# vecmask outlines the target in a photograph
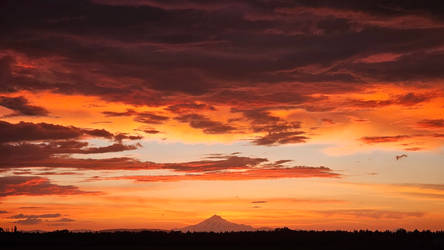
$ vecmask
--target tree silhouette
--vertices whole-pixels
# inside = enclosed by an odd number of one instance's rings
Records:
[[[395,231],[372,231],[364,230],[351,232],[341,231],[295,231],[288,228],[280,228],[273,231],[239,232],[213,233],[209,232],[184,233],[177,231],[107,232],[92,232],[74,233],[67,230],[62,230],[44,233],[16,232],[0,232],[0,246],[4,249],[74,249],[78,250],[95,249],[177,249],[183,248],[188,249],[301,249],[365,249],[379,250],[384,249],[425,249],[429,250],[444,249],[444,232],[418,231],[407,231],[403,229]]]

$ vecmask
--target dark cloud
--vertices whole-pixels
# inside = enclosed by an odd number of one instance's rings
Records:
[[[0,143],[13,142],[30,141],[53,140],[62,140],[77,139],[83,137],[100,137],[108,139],[113,139],[113,134],[103,129],[83,129],[75,127],[68,127],[60,125],[56,125],[47,123],[42,123],[20,122],[15,124],[4,121],[0,121]]]
[[[366,79],[374,81],[397,82],[415,82],[434,81],[444,78],[444,73],[438,69],[444,57],[444,52],[440,51],[434,52],[417,52],[402,56],[395,61],[375,63],[361,63],[350,65],[348,69]]]
[[[12,222],[14,223],[24,225],[32,225],[39,224],[43,222],[60,223],[64,223],[71,222],[75,221],[75,220],[68,218],[60,218],[61,214],[57,213],[53,214],[32,214],[34,215],[18,214],[13,216],[7,217],[10,219],[20,219]],[[59,218],[60,219],[53,219],[55,218]]]
[[[110,117],[115,117],[128,116],[132,116],[137,114],[137,112],[131,109],[127,109],[127,111],[123,112],[106,111],[102,112],[105,116]]]
[[[117,141],[121,143],[124,140],[138,140],[143,139],[143,137],[138,135],[130,135],[122,133],[116,135],[115,134],[114,139]]]
[[[19,165],[28,166],[33,166],[43,162],[52,162],[50,161],[58,162],[57,158],[62,159],[66,159],[67,155],[76,154],[97,154],[115,152],[120,152],[130,150],[134,150],[140,147],[140,144],[132,145],[126,145],[119,143],[115,143],[108,146],[98,147],[90,147],[89,143],[77,141],[68,140],[66,141],[61,141],[37,143],[2,144],[0,144],[0,166],[21,166]]]
[[[408,93],[408,94],[401,96],[398,97],[396,101],[396,103],[401,105],[410,106],[427,101],[428,101],[436,96],[432,95],[420,95],[413,93]]]
[[[270,179],[293,178],[339,178],[342,176],[334,172],[331,169],[323,167],[298,167],[282,168],[253,168],[238,172],[217,171],[215,172],[205,172],[193,174],[179,175],[161,175],[139,176],[127,176],[103,178],[99,178],[99,180],[132,180],[142,182],[168,182],[201,180],[222,181],[251,180]]]
[[[177,121],[184,122],[188,123],[191,127],[198,129],[202,129],[203,132],[207,134],[221,134],[233,132],[237,129],[236,128],[230,125],[222,123],[222,122],[210,120],[210,119],[202,115],[196,114],[188,114],[180,116],[179,116],[175,118]]]
[[[178,113],[179,114],[184,112],[188,112],[207,110],[215,111],[216,110],[213,106],[203,103],[198,103],[193,102],[189,103],[181,103],[168,106],[166,109],[167,110],[174,113]]]
[[[24,225],[33,225],[42,223],[42,219],[34,218],[27,218],[25,219],[24,219],[13,221],[13,223]]]
[[[139,131],[141,131],[147,134],[157,134],[161,132],[153,128],[146,128],[144,129],[139,129]]]
[[[425,91],[411,92],[392,96],[385,100],[347,100],[336,105],[328,102],[331,95],[365,91],[376,84],[438,89],[444,77],[442,68],[444,37],[444,16],[441,12],[442,4],[437,1],[355,1],[252,1],[248,0],[216,2],[194,0],[160,1],[154,0],[132,1],[99,0],[59,1],[6,1],[1,3],[0,46],[0,93],[16,94],[21,91],[37,92],[46,91],[70,95],[83,95],[99,97],[106,101],[149,106],[161,106],[166,110],[161,112],[140,112],[130,109],[122,112],[110,111],[102,112],[106,117],[127,117],[148,125],[165,123],[170,119],[166,113],[175,113],[176,119],[208,134],[241,133],[254,133],[258,136],[250,141],[256,145],[275,145],[307,142],[310,136],[301,126],[301,122],[273,115],[272,109],[278,107],[316,112],[326,112],[341,108],[358,109],[377,108],[393,105],[409,107],[425,103],[438,96]],[[47,146],[51,150],[38,159],[48,159],[56,154],[117,152],[134,149],[138,145],[124,145],[121,140],[136,140],[142,137],[129,135],[114,135],[104,130],[93,130],[40,123],[36,124],[21,123],[12,129],[2,122],[0,126],[0,142],[6,143],[47,140],[79,140],[85,137],[98,137],[114,140],[118,143],[94,149],[78,142],[55,153],[55,143],[37,144],[37,153]],[[45,110],[31,105],[22,97],[4,97],[0,103],[21,115],[45,115]],[[207,114],[220,105],[228,106],[250,124],[244,126],[234,120],[216,120]],[[365,143],[393,142],[405,138],[383,137],[363,137]],[[5,150],[30,151],[33,145],[2,145]],[[159,129],[143,129],[146,134],[159,134]],[[433,127],[431,122],[418,125]],[[324,118],[324,123],[332,123]]]
[[[399,82],[434,81],[444,77],[440,68],[443,53],[436,49],[443,46],[443,15],[439,11],[442,4],[418,3],[414,1],[374,1],[366,3],[351,1],[227,1],[211,4],[207,1],[91,1],[82,0],[74,2],[43,1],[38,4],[31,1],[3,1],[1,10],[2,22],[0,29],[4,38],[0,43],[1,56],[0,63],[0,92],[51,90],[58,93],[98,96],[108,101],[153,105],[168,105],[171,112],[188,109],[210,109],[215,104],[248,105],[303,104],[308,105],[313,98],[310,93],[326,94],[357,91],[374,82],[395,81]],[[383,53],[399,54],[395,61],[364,63],[361,59]],[[52,65],[25,67],[22,62],[41,59]],[[408,105],[419,100],[408,98],[399,101]],[[275,90],[263,92],[265,86]]]
[[[103,112],[104,115],[108,117],[132,116],[135,116],[134,120],[138,122],[149,124],[160,124],[168,120],[169,118],[170,117],[155,114],[148,112],[137,112],[131,109],[126,110],[128,111],[123,112],[119,112],[107,111]]]
[[[420,127],[427,128],[435,129],[444,128],[444,119],[426,119],[419,121],[418,124]]]
[[[82,173],[76,172],[60,172],[50,171],[47,171],[43,172],[37,172],[36,175],[46,176],[49,175],[82,175]]]
[[[326,124],[332,125],[336,123],[331,119],[325,118],[324,117],[321,121]]]
[[[59,185],[51,183],[49,179],[41,177],[27,176],[5,176],[0,178],[0,197],[22,195],[34,196],[47,195],[68,195],[89,194],[93,194],[97,192],[89,192],[80,190],[78,187],[70,185]]]
[[[311,178],[315,177],[330,178],[340,178],[341,175],[326,167],[294,166],[289,165],[290,160],[279,160],[275,162],[271,162],[265,158],[257,158],[241,156],[236,154],[222,155],[224,154],[213,154],[205,159],[197,161],[173,163],[142,162],[131,158],[80,159],[65,157],[53,157],[27,161],[20,158],[14,161],[10,161],[3,163],[5,168],[28,167],[40,167],[44,166],[48,169],[67,168],[94,170],[169,170],[175,173],[172,175],[166,175],[114,177],[101,177],[99,176],[87,179],[86,181],[91,181],[121,179],[133,179],[139,181],[151,181],[155,182],[162,181],[201,180],[243,180],[266,179],[291,178]],[[13,177],[5,177],[1,182],[4,186],[2,195],[0,191],[0,196],[13,195],[33,195],[56,194],[70,194],[95,193],[93,192],[84,192],[73,186],[63,186],[51,184],[47,178],[23,176],[15,176]]]
[[[272,132],[265,135],[256,139],[252,140],[252,143],[256,145],[263,145],[270,146],[280,144],[288,144],[301,143],[305,143],[309,138],[305,136],[303,136],[304,132],[300,131],[295,131],[291,132]]]
[[[69,222],[73,222],[75,221],[74,219],[66,218],[61,218],[56,220],[50,221],[52,222],[65,223]]]
[[[166,121],[169,120],[169,117],[160,115],[154,114],[147,112],[140,112],[142,113],[138,113],[134,120],[141,123],[150,124],[161,124]]]
[[[13,116],[46,116],[50,113],[47,110],[41,107],[32,105],[29,104],[27,99],[26,98],[21,96],[17,97],[12,97],[0,96],[0,106],[3,106],[15,112],[13,113],[8,115],[8,117]]]
[[[321,166],[320,167],[300,166],[282,166],[283,162],[288,164],[289,160],[278,161],[273,163],[264,158],[255,158],[232,155],[214,154],[207,160],[178,163],[160,163],[148,162],[130,167],[120,164],[116,165],[116,169],[166,169],[174,171],[175,174],[169,175],[133,176],[107,177],[96,177],[89,179],[89,181],[106,180],[117,180],[126,179],[145,182],[171,182],[189,180],[244,180],[267,179],[292,178],[311,178],[315,177],[328,178],[340,178],[341,174],[335,173],[332,169]],[[98,161],[94,166],[98,169],[100,164]],[[110,169],[109,165],[104,169]]]
[[[393,98],[384,100],[358,100],[356,99],[345,102],[342,106],[348,107],[369,108],[377,108],[392,105],[413,106],[425,102],[429,101],[437,96],[430,94],[416,94],[411,92],[404,95],[400,95]]]
[[[59,217],[62,215],[58,213],[54,213],[56,214],[47,214],[31,215],[19,214],[8,217],[8,218],[15,219],[35,218],[54,218]]]
[[[213,160],[205,160],[190,162],[182,163],[178,163],[160,164],[159,166],[163,169],[171,169],[180,172],[195,172],[214,171],[232,169],[246,169],[257,166],[268,161],[266,158],[256,158],[237,156],[228,156],[222,155],[220,156],[215,156],[211,158]]]
[[[252,143],[256,145],[268,145],[268,146],[281,144],[302,143],[306,142],[309,138],[305,136],[301,136],[306,132],[300,131],[301,123],[296,121],[286,121],[279,117],[271,115],[269,111],[261,109],[254,109],[246,110],[232,109],[231,111],[235,113],[240,112],[243,116],[243,118],[250,122],[250,129],[254,132],[263,132],[267,133],[257,138],[252,140]]]
[[[250,203],[256,204],[260,204],[267,203],[267,201],[253,201]]]
[[[265,110],[258,109],[246,110],[239,110],[234,108],[230,111],[234,113],[241,112],[244,118],[252,123],[253,130],[257,132],[267,130],[266,126],[273,125],[281,121],[281,118],[271,115],[269,111]]]
[[[361,141],[368,144],[381,143],[385,143],[396,142],[401,141],[406,139],[411,138],[411,136],[405,135],[397,135],[395,136],[369,136],[360,138]]]
[[[140,147],[140,144],[130,145],[126,145],[121,142],[124,140],[137,140],[142,138],[139,136],[133,136],[125,134],[114,134],[102,129],[85,129],[74,127],[70,127],[45,123],[37,123],[21,122],[16,124],[0,121],[0,166],[11,166],[28,165],[34,162],[48,161],[55,157],[65,157],[72,154],[96,154],[134,150]],[[88,142],[78,140],[90,137],[104,138],[113,141],[112,145],[97,147],[91,147]]]

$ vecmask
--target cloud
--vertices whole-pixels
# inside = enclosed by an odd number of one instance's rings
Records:
[[[132,109],[127,109],[127,111],[123,112],[107,111],[101,112],[107,117],[119,117],[128,116],[132,116],[137,114],[137,112]]]
[[[425,213],[421,212],[412,212],[394,211],[388,210],[366,209],[346,209],[342,210],[337,210],[315,211],[318,213],[322,214],[326,216],[341,216],[358,218],[381,219],[401,219],[411,217],[415,217],[419,218],[424,216]]]
[[[235,113],[240,112],[243,116],[243,118],[250,122],[250,129],[254,132],[265,132],[265,134],[257,138],[252,140],[252,143],[256,145],[265,145],[270,146],[282,144],[299,143],[303,143],[310,138],[303,136],[304,132],[299,130],[301,126],[300,122],[294,121],[288,121],[284,120],[279,117],[271,115],[269,111],[261,109],[254,109],[246,110],[232,109],[231,112]]]
[[[75,221],[75,220],[68,218],[60,218],[61,214],[57,213],[53,214],[32,214],[34,215],[18,214],[13,216],[7,217],[10,219],[20,219],[12,222],[13,223],[24,225],[31,225],[40,224],[43,222],[49,222],[53,223],[54,222],[58,223],[60,222],[64,223],[71,222]],[[60,219],[52,219],[54,218],[58,218]]]
[[[180,114],[184,112],[192,112],[198,110],[198,111],[202,111],[207,110],[213,111],[217,110],[212,106],[204,103],[198,103],[193,102],[189,103],[184,103],[174,104],[167,107],[166,110],[178,114]]]
[[[140,1],[128,0],[121,1],[111,0],[93,0],[94,3],[106,5],[117,6],[148,6],[157,8],[161,8],[167,10],[191,10],[212,11],[234,7],[244,6],[248,3],[244,3],[233,1],[216,2],[194,1],[168,1],[170,2],[151,0],[144,0]]]
[[[223,156],[216,156],[212,157],[212,160],[206,160],[196,161],[181,163],[173,163],[157,164],[149,166],[149,168],[171,169],[180,172],[196,172],[213,171],[233,169],[246,169],[257,166],[268,161],[266,158],[256,158],[236,156]]]
[[[63,162],[64,158],[68,162],[68,156],[72,154],[96,154],[134,150],[140,147],[140,144],[132,145],[126,145],[119,143],[115,143],[108,146],[98,147],[89,147],[89,143],[77,141],[69,140],[67,141],[56,141],[37,143],[0,144],[0,166],[10,167],[11,166],[36,166],[40,164],[45,164],[45,162],[58,162],[58,159]]]
[[[84,137],[99,137],[109,139],[113,139],[113,134],[103,129],[83,129],[75,127],[68,127],[60,125],[56,125],[47,123],[42,123],[20,122],[15,124],[4,121],[0,121],[0,143],[11,142],[31,141],[52,140],[59,140],[76,139]]]
[[[404,95],[400,96],[396,99],[396,103],[401,105],[408,106],[416,105],[417,104],[428,101],[435,97],[434,95],[428,94],[422,94],[424,95],[416,94],[411,92]]]
[[[392,105],[413,106],[421,103],[429,101],[437,96],[430,94],[416,94],[411,92],[406,94],[397,96],[390,99],[382,100],[358,100],[356,99],[348,101],[341,105],[348,107],[369,108],[378,108],[387,106]]]
[[[142,129],[138,129],[138,130],[143,132],[147,134],[157,134],[161,132],[153,128],[144,128]]]
[[[4,210],[0,210],[0,214],[8,213],[8,212]]]
[[[37,218],[27,218],[25,219],[13,221],[13,223],[24,225],[34,225],[42,223],[42,220]]]
[[[323,124],[324,123],[330,125],[334,125],[335,123],[332,119],[324,118],[321,120]]]
[[[22,165],[33,165],[41,163],[43,161],[49,161],[55,157],[66,157],[72,154],[96,154],[134,150],[140,147],[140,144],[130,145],[123,144],[122,140],[137,140],[143,138],[139,136],[133,136],[121,133],[115,135],[103,129],[85,129],[74,127],[70,127],[45,123],[39,123],[21,122],[16,124],[0,121],[0,165],[5,167]],[[79,140],[93,137],[104,138],[113,141],[111,145],[99,147],[91,147],[88,142]]]
[[[172,171],[171,175],[134,176],[130,177],[100,177],[90,178],[89,181],[120,179],[134,179],[138,181],[169,181],[192,180],[243,180],[266,179],[293,178],[310,178],[314,177],[331,178],[339,178],[342,176],[329,168],[324,167],[296,166],[289,165],[290,160],[280,160],[272,162],[265,158],[261,158],[247,157],[234,154],[225,155],[221,154],[215,154],[198,161],[171,163],[144,162],[134,159],[125,157],[117,158],[91,159],[79,159],[68,157],[55,157],[24,159],[20,156],[13,160],[8,160],[0,164],[7,168],[28,167],[28,168],[45,166],[49,169],[62,168],[71,168],[81,170],[168,170]],[[36,194],[55,193],[66,194],[86,193],[73,186],[62,186],[51,184],[47,178],[23,176],[18,176],[14,177],[5,177],[4,188],[4,195],[9,195],[6,190],[10,190],[12,195],[25,194],[32,195],[34,191]],[[12,183],[7,185],[6,181]]]
[[[418,124],[420,127],[433,129],[444,128],[444,119],[425,119],[420,121],[419,120]]]
[[[129,135],[124,133],[120,133],[116,135],[115,134],[114,139],[120,143],[124,140],[138,140],[143,139],[143,137],[138,135]]]
[[[147,112],[141,112],[143,113],[138,113],[134,120],[141,123],[150,124],[161,124],[170,119],[168,118],[170,117],[154,114]]]
[[[46,116],[50,113],[47,110],[41,107],[30,105],[25,97],[21,96],[17,97],[12,97],[0,96],[0,106],[2,106],[14,111],[14,113],[7,115],[8,117],[15,116]]]
[[[253,201],[250,203],[256,204],[260,204],[267,203],[267,201]]]
[[[384,143],[388,143],[401,141],[406,139],[411,138],[411,136],[405,135],[398,135],[394,136],[369,136],[360,138],[360,140],[367,144]]]
[[[5,176],[0,178],[0,197],[12,196],[21,195],[36,196],[45,195],[67,195],[90,194],[97,194],[97,192],[82,191],[78,187],[70,185],[59,185],[51,183],[48,178],[29,176]]]
[[[305,143],[309,138],[305,136],[300,135],[305,133],[301,131],[296,131],[294,132],[287,132],[269,133],[266,135],[253,140],[252,139],[253,144],[258,145],[265,145],[270,146],[278,144],[288,144],[301,143]]]
[[[134,116],[135,116],[134,120],[138,122],[149,124],[160,124],[168,120],[169,118],[170,117],[155,114],[148,112],[137,112],[131,109],[127,109],[127,111],[125,112],[120,112],[106,111],[102,112],[105,116],[110,117]]]
[[[56,222],[63,223],[72,222],[76,221],[74,219],[66,218],[59,218],[61,219],[50,221],[52,222]]]
[[[236,128],[227,124],[222,123],[222,122],[210,120],[210,119],[202,115],[196,114],[187,114],[185,115],[179,116],[175,118],[175,120],[188,123],[192,128],[201,129],[204,133],[209,134],[221,134],[228,133],[232,132],[236,130]]]
[[[361,4],[347,3],[337,4],[324,2],[314,5],[308,2],[263,2],[251,1],[215,3],[206,3],[198,1],[177,1],[165,3],[158,1],[126,1],[119,4],[115,1],[85,2],[82,7],[69,3],[45,2],[39,6],[45,9],[45,13],[30,13],[26,11],[17,15],[11,15],[13,9],[32,9],[37,7],[35,3],[22,2],[9,3],[5,6],[3,16],[8,25],[2,31],[9,36],[0,42],[0,50],[9,52],[2,59],[1,69],[3,82],[1,90],[5,92],[50,90],[58,93],[91,95],[100,97],[106,100],[137,104],[174,106],[178,103],[201,105],[203,100],[220,104],[241,104],[247,108],[249,103],[266,105],[306,103],[313,92],[323,93],[348,92],[360,89],[369,83],[368,78],[379,82],[383,79],[422,79],[443,78],[437,69],[441,55],[436,51],[422,51],[440,46],[443,41],[442,34],[442,15],[426,4],[417,9],[398,1],[394,7],[380,7],[381,3]],[[382,61],[378,63],[356,63],[360,58],[389,53],[400,55],[394,65],[392,61]],[[47,65],[37,64],[23,64],[24,59],[45,61]],[[270,92],[260,92],[266,85],[277,90]],[[313,65],[325,70],[303,71]],[[116,11],[126,18],[120,20],[114,20]],[[299,88],[297,83],[310,84],[310,88]],[[189,10],[196,11],[196,15],[190,18]],[[293,87],[286,88],[290,82],[296,83]],[[70,8],[69,13],[59,11]],[[226,22],[228,16],[231,22]]]
[[[342,176],[334,172],[330,169],[325,167],[310,167],[301,166],[297,167],[282,168],[280,167],[274,168],[252,168],[241,171],[232,172],[225,171],[205,172],[192,174],[172,175],[161,175],[139,176],[126,176],[102,178],[101,180],[132,180],[140,182],[168,182],[201,180],[212,181],[226,181],[249,180],[274,179],[291,178],[312,178],[316,177],[321,178],[339,178]]]
[[[414,192],[402,192],[403,194],[416,197],[419,198],[433,199],[437,199],[439,200],[444,199],[444,194],[434,193],[415,192]]]
[[[57,213],[55,214],[47,214],[31,215],[19,214],[12,216],[11,216],[7,218],[16,219],[33,218],[56,218],[61,216],[61,214]]]
[[[84,1],[80,4],[57,1],[40,3],[11,1],[4,5],[1,12],[4,23],[0,32],[5,38],[0,41],[0,92],[7,96],[16,96],[21,111],[32,106],[19,95],[45,93],[87,96],[140,108],[156,107],[156,112],[140,112],[133,109],[104,111],[103,115],[110,117],[126,117],[148,125],[165,123],[171,119],[182,122],[207,134],[249,134],[253,145],[276,145],[308,142],[315,136],[305,129],[322,118],[322,112],[347,110],[358,117],[365,117],[368,108],[377,109],[390,106],[395,109],[418,108],[440,97],[444,76],[441,65],[443,60],[443,15],[438,11],[443,4],[429,3],[413,4],[400,1],[359,3],[351,1],[249,1],[227,1],[215,3],[194,0],[166,1],[102,1]],[[83,129],[66,127],[65,135],[47,135],[51,140],[82,139],[89,136],[110,139],[116,135],[92,135]],[[85,150],[81,152],[115,152],[136,147],[117,144],[106,148]],[[221,113],[231,109],[236,118],[210,115],[215,108]],[[157,128],[144,131],[148,134],[168,133]],[[384,93],[389,90],[387,99],[371,99],[380,95],[374,91]],[[17,130],[12,137],[26,135],[27,131]],[[327,117],[342,124],[344,119]],[[386,115],[383,120],[396,119]],[[408,147],[412,151],[421,147]],[[115,19],[116,13],[123,18]],[[33,12],[37,8],[45,11]],[[398,112],[401,117],[406,112]]]

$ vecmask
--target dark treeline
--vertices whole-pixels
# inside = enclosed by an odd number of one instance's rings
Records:
[[[76,233],[65,230],[43,233],[17,232],[0,232],[0,249],[6,249],[136,249],[370,249],[374,250],[387,249],[444,249],[444,232],[418,231],[411,231],[399,230],[395,232],[387,231],[357,231],[353,232],[339,231],[295,231],[284,228],[273,231],[217,233],[184,233],[173,231],[169,232],[155,231],[131,232],[92,232]]]

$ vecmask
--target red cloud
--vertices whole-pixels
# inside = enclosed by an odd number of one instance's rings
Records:
[[[203,132],[209,134],[220,134],[233,132],[236,128],[232,126],[225,124],[221,122],[211,120],[208,118],[202,115],[196,114],[187,114],[174,118],[177,120],[181,122],[188,122],[191,127],[199,129],[202,129]]]
[[[102,112],[105,116],[110,117],[132,116],[135,116],[134,120],[138,122],[149,124],[160,124],[168,120],[170,118],[168,117],[148,112],[137,112],[131,109],[127,109],[127,111],[126,112],[122,112],[106,111]]]
[[[55,157],[44,160],[19,163],[14,164],[15,167],[23,166],[21,167],[45,166],[49,168],[70,168],[94,170],[149,170],[166,169],[171,170],[176,174],[162,176],[156,175],[152,176],[132,177],[142,181],[168,181],[191,180],[238,180],[261,179],[314,177],[339,178],[341,175],[326,167],[290,166],[283,165],[292,161],[286,160],[282,160],[274,162],[270,162],[265,158],[257,158],[245,157],[234,155],[221,155],[217,154],[211,156],[206,160],[178,163],[166,163],[142,162],[129,158],[93,159],[77,159],[65,157],[56,158]],[[99,180],[104,178],[97,177],[89,180]]]
[[[399,135],[395,136],[382,136],[366,137],[362,137],[360,140],[368,144],[381,143],[397,142],[406,139],[411,138],[411,136],[405,135]]]
[[[174,104],[167,107],[166,110],[179,114],[185,112],[193,111],[198,110],[213,110],[211,111],[217,110],[212,106],[207,104],[201,103],[196,103],[192,102],[194,103],[184,103]]]
[[[113,134],[103,129],[83,129],[75,127],[69,127],[58,125],[51,124],[47,123],[38,123],[22,122],[15,124],[10,123],[5,121],[0,121],[0,143],[11,142],[30,141],[53,140],[57,140],[76,139],[80,138],[84,136],[96,137],[100,137],[109,139],[113,139]]]
[[[290,168],[268,168],[248,169],[244,171],[234,172],[207,172],[194,174],[176,175],[140,176],[127,176],[102,178],[106,180],[118,180],[125,179],[143,182],[167,182],[191,180],[206,180],[219,181],[242,180],[276,179],[287,178],[311,178],[315,177],[326,178],[339,178],[340,174],[334,173],[331,169],[324,167],[294,167]]]
[[[433,128],[431,129],[438,128],[444,128],[444,119],[426,119],[424,120],[420,121],[419,120],[418,125],[425,128]]]
[[[12,97],[0,96],[0,106],[3,106],[14,111],[14,113],[12,114],[7,115],[8,117],[13,116],[46,116],[50,113],[47,110],[41,107],[30,105],[25,97],[20,96],[18,97]]]
[[[258,145],[263,145],[270,146],[280,144],[305,143],[307,139],[310,139],[308,137],[300,135],[305,133],[301,131],[295,131],[293,132],[275,132],[269,133],[266,135],[253,140],[252,139],[253,144]]]
[[[41,195],[66,195],[89,194],[95,194],[98,192],[90,192],[79,190],[79,188],[71,185],[62,185],[52,184],[48,178],[28,176],[8,176],[4,177],[0,177],[0,197],[20,195],[38,196]]]
[[[95,154],[113,152],[118,152],[137,149],[141,144],[129,145],[122,144],[122,140],[136,140],[143,137],[123,134],[114,135],[106,130],[100,129],[83,129],[75,127],[69,127],[44,123],[35,123],[21,122],[16,124],[0,121],[0,166],[4,166],[37,165],[43,162],[48,162],[55,158],[65,155],[74,154]],[[115,142],[109,146],[97,147],[90,147],[88,142],[76,140],[84,137],[96,137],[109,139]]]

